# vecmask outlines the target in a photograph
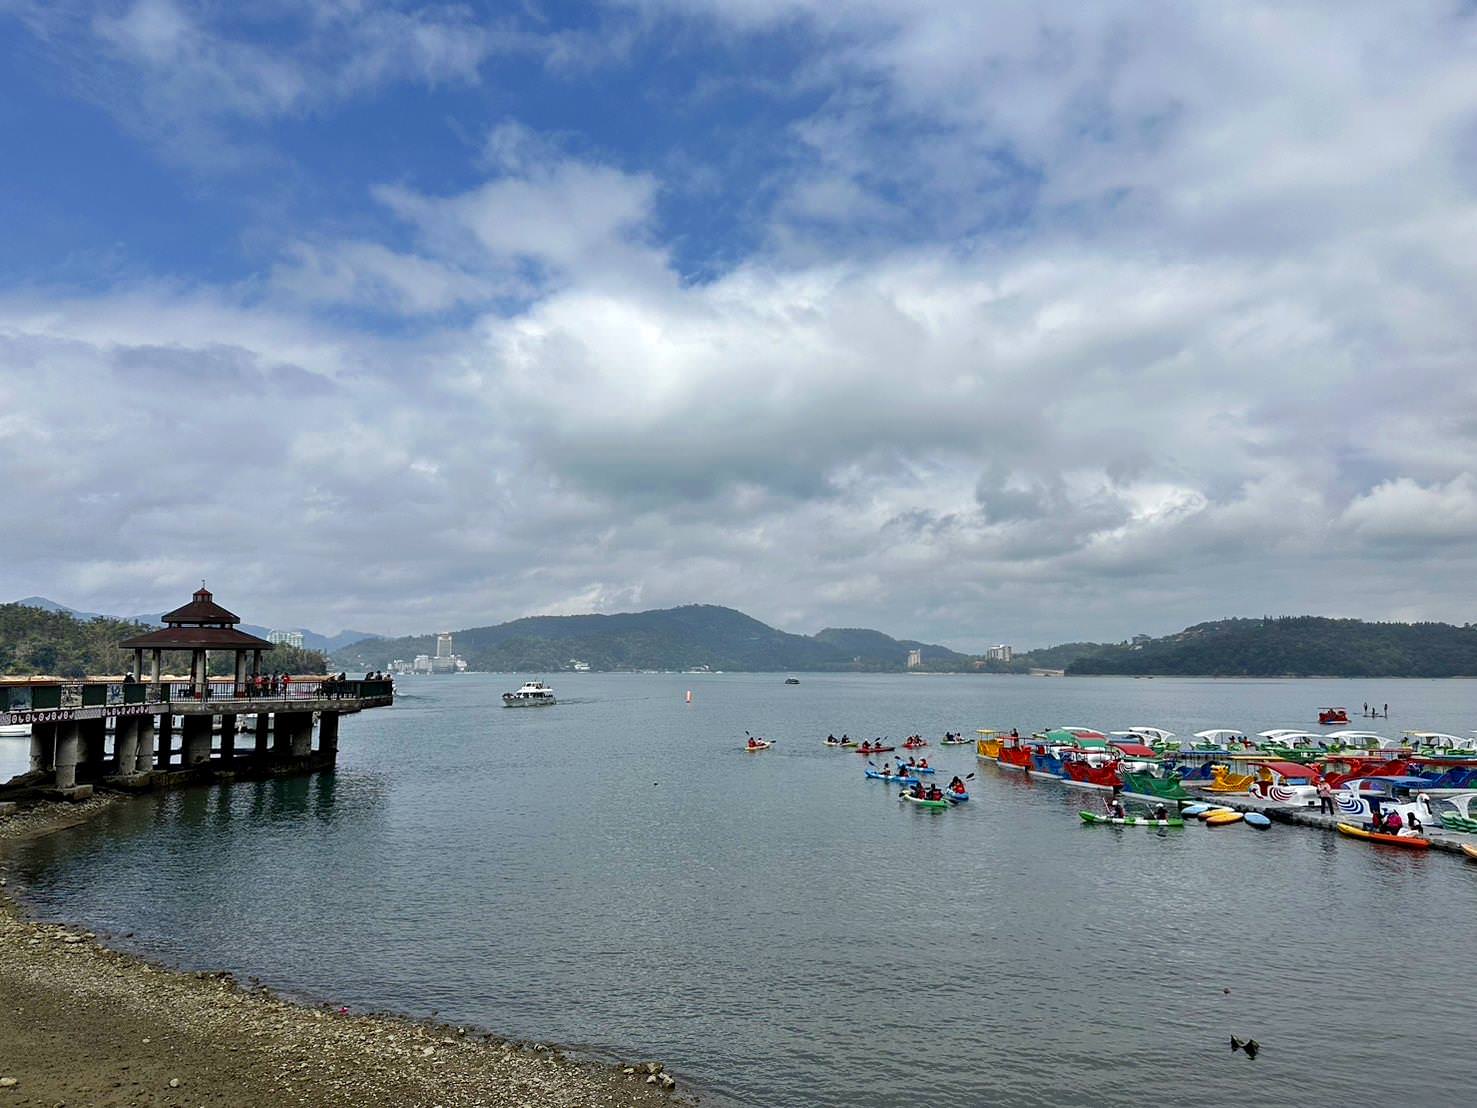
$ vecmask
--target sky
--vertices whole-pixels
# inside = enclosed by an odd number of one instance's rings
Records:
[[[551,615],[721,603],[793,632],[859,625],[966,649],[1164,633],[1210,618],[1308,613],[1373,619],[1477,621],[1477,8],[1469,2],[822,0],[672,0],[419,4],[380,0],[0,0],[0,480],[9,508],[0,535],[0,598],[42,594],[84,610],[167,610],[205,579],[222,603],[255,624],[412,633]]]

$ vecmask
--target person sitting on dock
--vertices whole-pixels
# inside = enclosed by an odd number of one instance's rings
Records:
[[[1405,823],[1407,835],[1418,835],[1422,832],[1424,828],[1422,823],[1415,812],[1411,812],[1406,819]]]

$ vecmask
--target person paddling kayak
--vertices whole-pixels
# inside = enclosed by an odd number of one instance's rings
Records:
[[[967,790],[964,783],[960,777],[956,775],[950,782],[948,787],[951,792],[962,794]]]

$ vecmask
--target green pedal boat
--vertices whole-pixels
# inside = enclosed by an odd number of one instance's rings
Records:
[[[1093,824],[1097,823],[1124,826],[1141,826],[1155,828],[1168,828],[1184,827],[1184,819],[1172,817],[1164,820],[1158,820],[1147,817],[1128,816],[1123,818],[1119,818],[1083,811],[1078,813],[1084,823]]]

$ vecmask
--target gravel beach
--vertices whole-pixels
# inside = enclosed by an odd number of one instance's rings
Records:
[[[387,1016],[350,1014],[293,1003],[222,974],[178,972],[108,949],[87,932],[31,921],[6,890],[0,890],[0,1108],[10,1105],[80,1106],[195,1105],[420,1106],[645,1106],[695,1102],[667,1088],[671,1081],[654,1061],[612,1066],[571,1058],[556,1049],[505,1042],[470,1028],[440,1026]],[[104,796],[81,804],[39,807],[0,820],[0,875],[4,874],[4,842],[74,824],[114,801]]]

